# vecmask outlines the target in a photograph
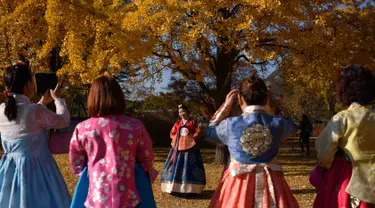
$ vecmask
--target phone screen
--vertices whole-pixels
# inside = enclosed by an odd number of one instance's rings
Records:
[[[37,94],[39,95],[43,95],[47,90],[51,89],[55,89],[56,86],[58,82],[58,78],[56,74],[57,73],[37,73],[35,76],[36,82]]]

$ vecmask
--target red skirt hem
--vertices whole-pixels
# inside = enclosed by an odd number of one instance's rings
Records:
[[[231,176],[229,169],[226,169],[224,173],[220,184],[213,196],[210,203],[210,207],[215,208],[225,207],[226,208],[251,208],[255,207],[257,201],[261,200],[262,208],[272,207],[272,199],[271,194],[269,190],[270,185],[273,186],[276,202],[276,207],[281,208],[298,208],[299,206],[297,201],[293,195],[288,185],[283,176],[280,172],[269,170],[271,176],[272,184],[268,184],[266,174],[263,175],[263,190],[261,190],[261,199],[256,199],[256,176],[255,171],[234,177]]]

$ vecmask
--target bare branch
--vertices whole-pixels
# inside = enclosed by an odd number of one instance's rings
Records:
[[[235,63],[237,63],[242,57],[244,59],[248,62],[250,62],[250,60],[243,54],[239,56],[238,55],[234,62]]]
[[[250,62],[250,60],[243,54],[242,53],[239,57],[238,55],[234,62],[235,63],[236,63],[242,58],[244,59],[251,64],[256,65],[263,65],[269,62],[267,61],[269,60],[258,62]]]

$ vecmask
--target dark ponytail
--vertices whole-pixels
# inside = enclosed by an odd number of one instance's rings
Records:
[[[4,72],[4,83],[7,88],[7,92],[6,90],[5,95],[7,97],[5,105],[4,113],[6,117],[7,117],[9,121],[15,120],[17,117],[18,110],[16,100],[14,96],[16,94],[23,94],[23,91],[24,87],[28,81],[32,80],[32,75],[30,70],[28,64],[22,62],[15,65],[11,66],[5,69]]]
[[[13,97],[15,96],[8,96],[7,100],[6,100],[4,112],[5,116],[7,117],[9,121],[16,119],[18,111],[15,98]]]

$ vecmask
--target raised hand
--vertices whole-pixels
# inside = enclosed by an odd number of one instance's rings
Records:
[[[52,96],[53,100],[58,100],[56,99],[60,98],[61,94],[61,85],[62,84],[58,83],[55,88],[54,90],[50,90],[51,98]]]
[[[226,107],[227,106],[232,106],[233,102],[234,104],[235,99],[237,99],[237,95],[239,94],[239,90],[237,89],[235,89],[231,91],[227,94],[225,102]]]
[[[39,103],[43,105],[47,105],[53,101],[59,98],[60,98],[61,93],[61,89],[60,84],[57,84],[54,90],[48,89],[44,94],[38,103]]]

